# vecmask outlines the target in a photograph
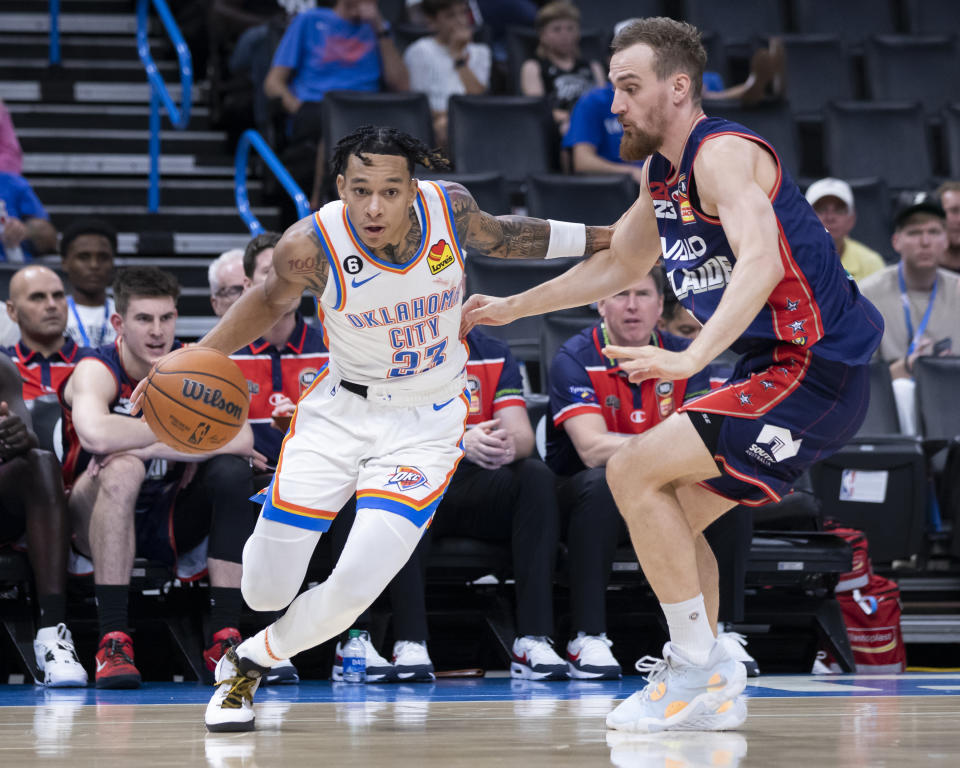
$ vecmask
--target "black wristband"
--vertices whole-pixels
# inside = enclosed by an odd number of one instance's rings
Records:
[[[454,65],[455,69],[461,68],[468,65],[468,61],[467,57],[462,57],[454,60]]]
[[[378,39],[383,39],[391,36],[391,31],[389,27],[385,26],[377,33]]]

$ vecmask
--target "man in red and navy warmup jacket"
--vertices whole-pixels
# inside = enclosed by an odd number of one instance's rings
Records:
[[[18,270],[11,279],[7,313],[19,327],[21,337],[17,344],[4,350],[16,365],[23,380],[23,399],[28,408],[32,408],[33,402],[38,397],[46,396],[55,401],[58,387],[71,373],[81,359],[94,351],[87,347],[80,347],[64,333],[68,315],[66,295],[62,281],[51,269],[40,265],[32,265]]]

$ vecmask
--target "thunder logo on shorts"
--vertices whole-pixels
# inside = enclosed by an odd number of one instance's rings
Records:
[[[412,466],[397,466],[395,471],[387,481],[384,487],[395,486],[400,492],[405,492],[424,486],[429,487],[426,475],[416,467]]]

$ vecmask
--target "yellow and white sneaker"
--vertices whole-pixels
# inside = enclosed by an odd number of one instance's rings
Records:
[[[215,670],[216,690],[207,706],[205,717],[206,728],[211,732],[232,732],[253,730],[255,725],[255,715],[253,707],[253,697],[263,677],[270,669],[257,665],[249,659],[238,656],[234,648],[230,648],[220,659]]]

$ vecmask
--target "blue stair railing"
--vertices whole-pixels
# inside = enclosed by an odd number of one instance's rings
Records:
[[[61,62],[59,26],[60,4],[59,0],[50,0],[49,6],[50,12],[49,47],[49,64],[52,66],[58,66]]]
[[[234,192],[238,213],[253,237],[264,232],[264,228],[253,213],[250,206],[246,179],[250,149],[255,150],[263,160],[267,167],[281,184],[296,206],[298,218],[304,218],[311,212],[307,197],[267,143],[257,131],[249,129],[242,134],[237,146],[235,158]]]
[[[148,209],[152,214],[159,208],[159,167],[161,119],[160,108],[162,103],[174,128],[182,130],[189,124],[193,79],[192,61],[189,49],[167,5],[165,0],[137,0],[137,41],[138,55],[146,70],[146,74],[151,87],[151,100],[149,124],[150,133],[149,148],[150,163],[148,197]],[[177,107],[164,81],[150,52],[148,33],[148,11],[152,4],[176,51],[179,65],[181,92],[181,107]]]

